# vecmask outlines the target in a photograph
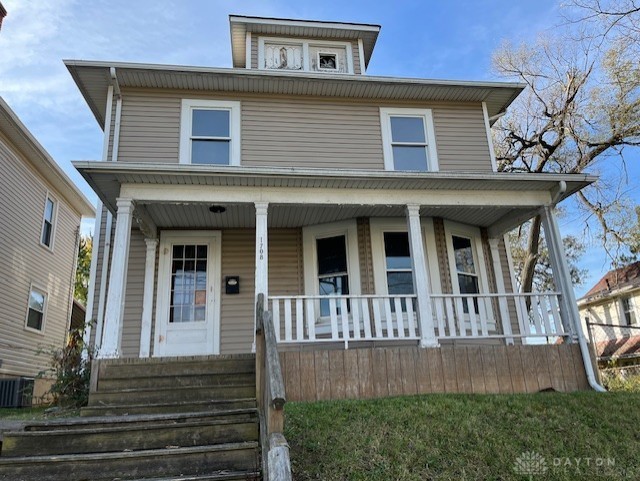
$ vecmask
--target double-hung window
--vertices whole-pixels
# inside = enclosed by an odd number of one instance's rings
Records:
[[[626,325],[629,326],[636,325],[637,321],[634,306],[633,299],[630,297],[622,297],[621,300],[623,310],[624,318]]]
[[[47,195],[45,203],[45,207],[44,212],[42,229],[40,243],[48,248],[52,248],[53,242],[56,203],[51,197]]]
[[[317,264],[318,280],[318,291],[321,296],[340,295],[349,295],[349,280],[347,260],[346,235],[339,235],[337,236],[320,238],[316,239]],[[320,300],[320,316],[328,316],[330,307],[328,298]],[[338,314],[340,314],[340,307],[338,306]]]
[[[27,328],[42,332],[44,329],[44,323],[47,294],[43,291],[32,286],[29,294],[26,324]]]
[[[180,163],[185,163],[211,165],[240,165],[240,102],[229,101],[197,100],[185,99],[182,103],[180,149]]]
[[[437,150],[435,144],[435,137],[431,110],[425,109],[397,109],[381,108],[380,111],[385,169],[399,171],[414,171],[425,172],[438,170]]]

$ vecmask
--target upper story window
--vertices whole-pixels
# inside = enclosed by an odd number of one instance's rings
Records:
[[[49,248],[53,248],[53,240],[56,211],[56,203],[48,194],[45,203],[41,236],[40,240],[41,244]]]
[[[44,331],[44,323],[47,294],[43,291],[32,286],[30,290],[28,304],[26,323],[26,327],[38,331]]]
[[[625,323],[629,326],[635,325],[637,322],[633,299],[630,297],[623,297],[621,299],[624,316]]]
[[[281,38],[273,38],[259,37],[258,48],[258,64],[260,69],[304,71],[338,73],[354,73],[352,47],[350,42],[300,40]]]
[[[427,171],[438,171],[438,163],[431,109],[400,109],[381,108],[380,110],[385,170],[428,172]]]
[[[240,102],[228,101],[186,99],[182,101],[180,147],[180,163],[223,165],[240,165]]]

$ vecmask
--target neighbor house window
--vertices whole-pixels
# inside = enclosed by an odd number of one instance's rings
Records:
[[[623,297],[621,300],[622,304],[625,322],[627,326],[635,325],[637,322],[636,315],[634,307],[633,299],[630,297]]]
[[[29,294],[27,316],[26,323],[26,327],[32,329],[39,331],[43,331],[47,294],[44,292],[32,286]]]
[[[438,171],[438,164],[431,110],[417,109],[396,109],[380,108],[385,170],[426,172],[426,171]]]
[[[51,197],[47,196],[46,200],[45,205],[42,229],[41,236],[41,243],[45,246],[51,248],[53,243],[54,226],[55,218],[55,209],[56,205],[54,200]]]
[[[240,102],[202,100],[182,100],[181,124],[180,163],[185,163],[211,165],[240,165]]]

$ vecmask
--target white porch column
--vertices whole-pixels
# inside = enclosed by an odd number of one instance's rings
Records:
[[[255,202],[256,216],[256,229],[255,252],[255,292],[254,307],[260,293],[264,294],[266,303],[268,292],[268,234],[267,221],[268,203],[264,202]],[[254,343],[253,348],[255,352],[255,325],[254,328]],[[254,324],[255,322],[255,314],[254,316]]]
[[[104,330],[101,348],[97,358],[117,358],[120,354],[120,349],[125,298],[130,239],[133,210],[133,200],[128,198],[117,198],[117,207],[116,226],[111,265],[104,323]]]
[[[560,299],[560,307],[561,316],[565,331],[569,334],[572,340],[577,340],[578,332],[575,330],[580,328],[580,319],[570,274],[563,245],[556,218],[552,207],[546,205],[540,211],[544,228],[545,238],[549,253],[549,257],[553,273],[554,280],[557,288],[561,294]]]
[[[499,239],[495,238],[489,238],[488,241],[490,249],[497,292],[499,294],[506,294],[506,290],[500,257],[499,246]],[[514,345],[514,340],[512,336],[513,332],[512,333],[511,321],[506,297],[500,296],[498,300],[500,315],[502,322],[503,332],[506,336],[506,345]]]
[[[413,281],[415,290],[417,297],[417,309],[420,325],[421,339],[420,343],[422,347],[437,347],[438,343],[436,337],[431,305],[430,292],[431,292],[429,278],[427,273],[426,260],[420,218],[420,206],[415,204],[410,204],[406,206],[409,243],[412,262]]]
[[[145,358],[150,356],[151,331],[155,277],[155,264],[158,242],[158,238],[145,238],[146,248],[145,273],[144,281],[143,302],[143,307],[141,321],[141,330],[139,354],[139,358]]]

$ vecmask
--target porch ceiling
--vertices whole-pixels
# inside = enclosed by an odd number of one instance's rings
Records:
[[[255,211],[253,204],[224,204],[226,209],[225,213],[214,214],[209,211],[210,204],[197,203],[187,204],[173,204],[151,203],[144,206],[154,222],[159,228],[186,229],[210,229],[255,228]],[[269,210],[268,223],[269,228],[294,228],[362,217],[405,217],[405,209],[400,206],[356,206],[334,205],[272,205]],[[509,208],[488,208],[450,207],[446,208],[430,207],[423,207],[420,215],[424,217],[440,217],[462,223],[484,227],[488,227],[501,218],[516,210]]]

